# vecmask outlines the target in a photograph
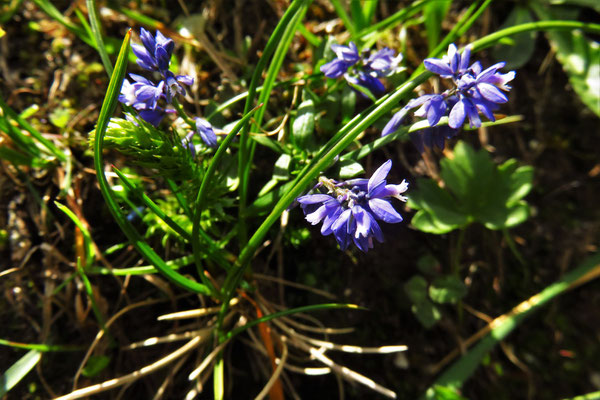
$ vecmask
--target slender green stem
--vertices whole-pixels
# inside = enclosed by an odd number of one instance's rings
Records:
[[[18,114],[14,111],[3,101],[0,95],[0,107],[5,114],[20,125],[20,126],[31,134],[31,136],[41,143],[50,153],[56,157],[59,161],[64,162],[67,160],[67,156],[60,150],[49,140],[45,138],[42,134]]]
[[[452,272],[456,277],[460,278],[460,262],[462,250],[466,229],[462,227],[459,231],[459,235],[457,241],[456,246],[453,253],[452,264]]]
[[[198,270],[201,271],[200,275],[203,280],[208,280],[203,272],[201,252],[201,244],[199,238],[201,215],[205,205],[206,197],[209,188],[211,184],[217,168],[222,158],[223,158],[233,139],[248,122],[253,115],[262,105],[262,104],[245,114],[244,116],[235,126],[222,142],[214,155],[204,176],[197,196],[194,213],[193,212],[192,245],[195,263]],[[212,294],[217,298],[220,298],[220,294],[216,292]]]
[[[96,44],[97,50],[100,54],[101,60],[107,73],[109,78],[111,77],[113,69],[112,65],[105,47],[102,35],[101,26],[101,22],[97,14],[95,0],[86,0],[86,4],[88,12],[92,33]]]
[[[217,356],[213,372],[213,378],[214,400],[222,400],[224,397],[224,366],[223,355],[221,351]]]
[[[356,36],[363,38],[369,34],[377,31],[390,29],[410,18],[418,12],[428,3],[437,0],[418,0],[413,2],[410,6],[401,9],[395,13],[383,20],[367,27],[358,32]]]
[[[497,318],[488,325],[490,331],[477,344],[452,365],[440,376],[436,380],[422,397],[422,399],[432,400],[436,399],[434,387],[439,385],[458,389],[462,386],[463,382],[469,378],[480,364],[484,356],[488,354],[496,344],[503,340],[527,318],[551,300],[565,292],[600,276],[600,254],[594,254],[576,268],[566,274],[560,279],[543,290],[515,307],[509,312]]]
[[[172,98],[172,104],[177,112],[177,113],[189,126],[192,130],[196,130],[196,122],[190,117],[188,115],[183,108],[179,102],[176,98]]]
[[[520,252],[519,252],[515,242],[514,241],[508,230],[509,229],[503,228],[505,229],[502,229],[503,236],[509,248],[513,254],[517,259],[521,265],[525,267],[526,263],[523,257]]]
[[[267,64],[271,56],[279,46],[280,40],[294,17],[302,6],[307,7],[312,0],[294,0],[288,8],[280,20],[269,39],[254,71],[249,87],[243,114],[247,114],[253,106],[257,91],[258,83]],[[240,217],[238,233],[241,247],[246,244],[247,231],[245,222],[241,216],[244,215],[247,202],[248,175],[251,157],[254,147],[254,142],[250,143],[249,132],[249,127],[245,127],[240,133],[240,137],[238,159],[238,177],[240,181],[238,190],[239,198],[238,214]],[[272,88],[263,84],[264,91],[270,92]]]
[[[577,21],[538,21],[517,25],[497,31],[471,43],[474,51],[479,51],[494,45],[498,43],[501,39],[521,33],[532,31],[559,30],[565,30],[570,31],[576,29],[592,33],[600,34],[600,24],[589,23],[585,23]]]
[[[341,0],[332,0],[330,1],[334,8],[338,16],[339,16],[347,30],[350,32],[352,38],[356,37],[357,32],[356,28],[353,22],[350,18],[340,1]]]
[[[468,20],[466,20],[464,24],[459,25],[459,28],[456,35],[460,36],[464,35],[467,31],[474,23],[474,22],[478,20],[480,16],[487,8],[491,3],[494,0],[486,0]]]
[[[448,45],[456,40],[460,35],[459,31],[467,31],[476,20],[470,17],[475,14],[479,14],[485,10],[491,1],[492,0],[486,0],[484,4],[480,4],[485,0],[478,0],[471,4],[467,10],[456,23],[451,30],[437,46],[429,53],[428,57],[437,57],[447,49]],[[423,62],[415,71],[413,75],[421,72],[425,70]]]
[[[100,189],[109,210],[125,235],[139,252],[167,278],[185,289],[202,294],[211,294],[211,288],[187,278],[171,269],[165,262],[148,244],[125,217],[121,211],[115,195],[109,184],[105,175],[102,151],[103,140],[111,117],[116,107],[118,97],[127,66],[127,56],[129,52],[131,31],[130,29],[126,35],[119,53],[113,74],[110,80],[106,95],[101,108],[94,139],[94,165]]]

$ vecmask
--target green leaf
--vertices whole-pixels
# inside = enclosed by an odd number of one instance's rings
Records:
[[[460,395],[457,390],[451,387],[448,387],[437,385],[432,388],[434,395],[435,400],[468,400],[467,398]]]
[[[438,0],[436,1],[431,1],[426,4],[423,11],[425,18],[426,35],[427,35],[429,51],[431,52],[438,44],[443,21],[452,2],[451,0]]]
[[[349,122],[355,114],[356,98],[356,91],[352,90],[350,86],[344,86],[342,93],[341,104],[342,120],[343,124]]]
[[[567,291],[588,281],[597,275],[600,262],[600,254],[596,253],[587,259],[576,268],[567,273],[556,282],[550,285],[540,292],[519,304],[510,311],[495,319],[489,326],[489,333],[482,338],[470,349],[443,372],[420,399],[438,400],[434,389],[437,385],[452,388],[459,389],[468,378],[473,374],[487,354],[493,349],[495,345],[502,341],[514,330],[530,316],[539,310],[551,300]],[[526,331],[522,334],[527,335]]]
[[[344,160],[340,162],[340,170],[338,175],[342,179],[348,179],[364,173],[365,171],[361,164],[352,160]]]
[[[454,158],[442,160],[440,174],[444,181],[445,189],[440,188],[436,181],[430,180],[417,180],[417,189],[410,192],[408,205],[420,211],[413,217],[412,223],[417,229],[430,233],[442,234],[457,228],[463,227],[472,222],[482,223],[489,229],[502,229],[514,226],[526,220],[530,214],[528,204],[521,200],[532,190],[533,168],[528,166],[518,167],[516,160],[509,160],[497,168],[485,150],[476,151],[464,142],[458,142],[454,150]]]
[[[547,33],[551,46],[556,52],[556,57],[562,65],[569,78],[571,85],[582,101],[587,106],[598,116],[600,117],[600,76],[600,45],[596,42],[586,39],[580,30],[570,30],[572,31],[549,32]],[[542,7],[538,5],[534,5],[534,9],[538,17],[543,20],[553,20],[559,13]],[[562,8],[560,14],[561,18],[564,18]]]
[[[289,171],[291,163],[291,157],[287,154],[282,154],[278,159],[275,164],[274,168],[273,177],[274,180],[288,180],[290,175],[289,176]]]
[[[427,281],[423,277],[419,275],[415,275],[408,281],[404,285],[404,290],[407,295],[412,303],[418,303],[427,300]]]
[[[110,364],[111,359],[109,356],[101,355],[92,355],[87,362],[85,367],[82,371],[82,375],[86,377],[95,377]]]
[[[4,396],[9,391],[27,375],[37,364],[41,358],[41,352],[37,350],[31,350],[27,353],[11,366],[0,378],[0,397]]]
[[[452,231],[461,227],[461,225],[455,224],[447,225],[449,224],[443,224],[430,213],[423,210],[419,210],[413,217],[410,223],[416,228],[423,232],[435,234],[444,234]]]
[[[294,121],[292,127],[292,132],[295,144],[301,149],[307,149],[312,142],[315,126],[315,111],[314,102],[309,99],[302,102],[299,107],[297,116]]]
[[[409,195],[408,202],[409,207],[423,210],[427,213],[434,215],[436,220],[435,225],[441,227],[461,227],[468,223],[468,216],[460,210],[456,201],[447,191],[439,187],[435,181],[423,179],[417,179],[417,186],[418,190],[415,190]]]
[[[467,293],[467,288],[463,282],[456,276],[442,276],[435,279],[429,287],[429,295],[432,300],[437,303],[451,303],[453,304],[464,297]]]
[[[528,62],[532,55],[535,47],[535,42],[536,32],[526,32],[515,35],[509,40],[512,42],[509,46],[505,44],[495,47],[493,54],[494,58],[498,61],[502,61],[506,62],[505,69],[515,69],[521,67]],[[516,25],[534,21],[528,8],[516,5],[507,18],[500,29],[507,28]]]
[[[265,147],[269,148],[275,152],[280,154],[289,152],[287,150],[282,144],[275,140],[273,140],[267,136],[259,135],[254,135],[250,137],[253,139],[251,140],[253,140]]]
[[[415,315],[420,323],[427,329],[433,327],[441,318],[441,314],[438,308],[429,300],[425,299],[425,300],[418,303],[412,305],[411,310]]]

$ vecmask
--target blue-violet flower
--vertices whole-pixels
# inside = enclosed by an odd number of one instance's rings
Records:
[[[394,208],[389,199],[393,197],[405,202],[407,197],[400,195],[408,189],[408,183],[404,180],[399,184],[387,184],[386,178],[393,164],[390,159],[377,169],[369,179],[355,179],[343,182],[338,182],[324,177],[320,177],[318,187],[324,187],[328,189],[328,194],[317,193],[300,196],[297,200],[301,205],[307,221],[314,225],[322,221],[321,233],[326,236],[333,233],[341,249],[345,250],[352,241],[361,250],[366,252],[373,247],[373,237],[382,244],[384,240],[382,232],[377,220],[389,223],[397,223],[403,220],[401,216]]]
[[[480,113],[484,114],[490,121],[496,121],[493,112],[503,103],[509,100],[504,93],[512,89],[507,83],[513,80],[516,72],[501,73],[497,71],[506,65],[503,61],[483,70],[479,60],[469,66],[471,49],[468,45],[461,55],[455,45],[451,43],[446,54],[441,59],[429,58],[424,60],[425,68],[443,78],[452,79],[453,87],[440,94],[426,94],[409,101],[405,107],[395,114],[382,131],[382,137],[397,130],[410,109],[421,106],[415,113],[415,116],[426,117],[431,127],[435,127],[443,116],[448,115],[448,127],[454,131],[443,130],[438,133],[434,131],[428,131],[429,138],[424,138],[420,141],[421,147],[430,143],[442,143],[443,137],[453,137],[467,118],[471,127],[481,127]]]

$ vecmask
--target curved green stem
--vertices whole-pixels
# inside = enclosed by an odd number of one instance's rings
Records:
[[[105,175],[102,148],[103,141],[111,116],[114,111],[127,66],[127,55],[129,51],[131,30],[128,30],[120,50],[114,70],[110,80],[108,89],[100,111],[94,141],[94,165],[101,192],[111,213],[123,232],[138,251],[167,278],[178,285],[188,290],[203,294],[210,294],[212,290],[208,286],[200,284],[172,270],[165,262],[148,244],[125,217],[121,211],[115,195],[110,186]]]
[[[252,116],[262,105],[262,104],[245,114],[221,143],[210,163],[208,169],[204,175],[197,197],[193,217],[192,240],[192,245],[195,263],[198,270],[203,281],[207,279],[203,272],[201,252],[201,244],[199,239],[200,235],[200,224],[201,214],[205,204],[207,192],[209,188],[216,171],[217,166],[225,154],[233,139],[248,122]],[[216,298],[221,298],[220,294],[215,291],[213,294]]]

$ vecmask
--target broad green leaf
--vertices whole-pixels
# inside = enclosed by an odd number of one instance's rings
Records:
[[[463,225],[454,224],[450,225],[441,223],[439,220],[434,217],[434,215],[423,210],[419,210],[413,217],[410,223],[416,228],[423,232],[435,234],[444,234],[452,231],[461,227]]]
[[[423,210],[436,216],[436,221],[442,226],[464,226],[468,221],[468,215],[461,211],[458,206],[455,199],[445,190],[440,188],[434,180],[417,179],[417,190],[412,191],[409,196],[408,203],[409,207]]]
[[[407,295],[412,303],[418,303],[423,301],[427,299],[427,281],[423,277],[419,275],[415,275],[408,281],[404,285],[404,290]]]
[[[4,374],[0,376],[0,397],[4,396],[9,391],[27,375],[35,366],[41,358],[41,352],[37,350],[31,350],[27,353],[11,366]]]
[[[421,324],[427,329],[433,327],[441,318],[441,314],[438,308],[429,300],[426,299],[418,303],[412,305],[411,310],[415,315]]]
[[[454,158],[441,160],[441,174],[446,188],[440,188],[434,180],[418,180],[416,189],[410,193],[408,205],[420,211],[412,219],[412,225],[425,232],[440,234],[445,233],[473,222],[480,222],[490,229],[501,229],[517,225],[529,217],[529,206],[521,200],[532,188],[533,168],[528,166],[518,167],[516,160],[509,160],[497,168],[485,150],[474,151],[470,146],[463,142],[458,142],[454,150]]]
[[[301,149],[307,149],[310,145],[312,141],[315,127],[315,111],[314,102],[310,99],[302,102],[299,107],[297,116],[294,121],[292,127],[292,132],[295,144]]]
[[[479,208],[484,207],[489,200],[488,194],[494,184],[494,166],[487,152],[483,150],[477,152],[463,141],[459,141],[454,148],[454,157],[452,160],[448,159],[444,159],[440,162],[442,167],[440,174],[446,184],[448,189],[457,197],[459,204],[464,204],[468,211],[475,213]]]
[[[432,300],[437,303],[451,303],[453,304],[464,297],[467,293],[467,288],[463,282],[456,276],[442,276],[435,279],[429,287],[429,295]]]
[[[571,85],[582,101],[587,106],[600,118],[600,45],[596,42],[587,39],[580,30],[573,30],[569,31],[552,31],[546,32],[552,47],[556,52],[556,57],[562,65],[569,78]],[[565,18],[564,14],[563,7],[559,12],[558,8],[553,10],[542,7],[538,5],[534,5],[534,9],[538,17],[543,20],[552,20],[556,17]]]
[[[505,69],[514,69],[519,68],[528,62],[532,55],[535,47],[535,42],[536,32],[525,32],[511,37],[509,41],[513,42],[509,45],[503,44],[494,48],[493,55],[497,61],[502,61],[506,62]],[[521,24],[533,21],[529,9],[519,5],[515,6],[503,24],[500,29],[502,29]]]
[[[507,210],[506,214],[502,223],[496,225],[491,221],[485,223],[485,226],[489,229],[498,230],[506,228],[510,228],[520,224],[528,219],[530,215],[530,208],[528,204],[523,201],[513,206]]]

